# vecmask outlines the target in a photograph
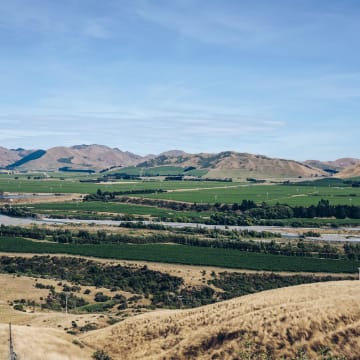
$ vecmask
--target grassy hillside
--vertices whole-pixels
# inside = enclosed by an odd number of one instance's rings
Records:
[[[281,359],[359,359],[360,353],[360,282],[350,281],[304,285],[268,291],[190,310],[164,311],[147,314],[127,320],[110,328],[85,335],[82,340],[89,344],[95,344],[109,352],[116,359],[161,359]]]
[[[247,176],[280,177],[315,176],[320,176],[326,174],[320,169],[311,167],[311,166],[290,160],[271,158],[261,155],[256,155],[244,153],[240,153],[228,151],[213,154],[209,153],[191,154],[186,154],[175,156],[162,155],[138,164],[139,167],[172,166],[180,166],[185,167],[190,166],[210,170],[207,176],[218,177],[226,177],[223,173],[228,174],[232,174],[236,177],[243,178]]]
[[[37,150],[33,152],[32,152],[28,155],[25,156],[19,160],[11,164],[6,167],[8,169],[13,169],[17,167],[19,167],[29,162],[40,158],[47,153],[46,152],[45,150]]]
[[[357,163],[357,164],[351,167],[345,169],[338,174],[339,177],[346,178],[350,178],[359,177],[360,175],[360,163]]]

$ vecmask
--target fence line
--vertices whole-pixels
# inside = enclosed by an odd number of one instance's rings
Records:
[[[11,323],[9,323],[9,360],[17,360],[17,356],[14,350],[13,340],[12,335],[12,330]]]

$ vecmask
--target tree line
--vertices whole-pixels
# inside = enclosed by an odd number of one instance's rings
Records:
[[[274,234],[267,232],[256,232],[244,230],[225,230],[194,228],[176,229],[175,232],[155,232],[144,235],[123,233],[109,233],[103,230],[92,232],[83,229],[77,230],[61,229],[27,228],[0,225],[0,236],[7,236],[26,237],[41,240],[45,239],[59,243],[80,244],[104,244],[109,243],[116,244],[124,243],[139,244],[172,243],[182,245],[228,249],[233,249],[243,251],[278,255],[325,258],[338,259],[343,258],[351,260],[360,260],[360,244],[345,243],[342,248],[328,243],[299,240],[288,242],[279,242],[274,240]],[[123,226],[133,228],[137,225],[141,228],[146,228],[151,229],[152,225],[148,225],[137,223],[124,223]],[[251,235],[256,236],[256,240],[250,240],[242,237],[248,235],[251,239]],[[157,223],[152,226],[158,227]],[[165,230],[174,230],[169,228]]]

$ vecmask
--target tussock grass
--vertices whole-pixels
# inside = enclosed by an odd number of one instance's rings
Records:
[[[162,311],[150,313],[126,320],[109,328],[85,335],[82,340],[86,343],[95,345],[106,350],[116,359],[223,359],[295,359],[298,353],[307,353],[307,359],[322,359],[319,353],[330,352],[335,355],[355,360],[360,358],[360,282],[348,281],[304,285],[268,291],[190,310]]]
[[[14,349],[20,359],[33,360],[47,359],[48,360],[86,360],[91,358],[91,350],[82,348],[72,343],[71,337],[58,330],[46,328],[21,326],[15,325],[12,329],[14,345]],[[1,341],[0,346],[0,359],[3,360],[8,359],[9,347],[7,339],[8,339],[8,324],[0,324],[0,337],[5,341]]]

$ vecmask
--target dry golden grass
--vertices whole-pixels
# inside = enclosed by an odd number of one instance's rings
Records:
[[[33,197],[20,199],[13,199],[12,203],[15,204],[22,204],[27,205],[43,203],[65,202],[72,201],[81,201],[81,199],[83,195],[74,193],[72,194],[61,194],[61,196],[58,196],[54,194],[45,195],[41,194],[37,196],[35,194]]]
[[[15,351],[21,360],[80,360],[91,359],[92,350],[88,348],[82,348],[72,343],[72,337],[59,330],[41,327],[31,327],[14,325],[12,328],[14,347]],[[9,357],[9,343],[8,341],[9,333],[7,324],[0,324],[0,337],[2,340],[0,343],[0,360],[7,360]]]
[[[334,355],[344,355],[348,359],[360,359],[360,282],[354,281],[334,282],[304,285],[268,291],[235,299],[228,301],[190,310],[159,311],[132,318],[108,328],[83,335],[82,340],[87,344],[104,349],[118,359],[261,359],[260,355],[250,358],[249,353],[267,353],[268,358],[278,359],[282,356],[294,358],[299,347],[305,349],[309,359],[317,359],[317,354],[322,348],[329,347]]]
[[[339,174],[339,177],[344,178],[356,177],[360,176],[360,165],[359,163],[351,167],[345,169],[338,174],[337,173],[337,177]]]
[[[0,274],[0,338],[4,340],[0,342],[0,360],[8,358],[8,323],[11,322],[14,326],[14,335],[15,349],[21,360],[40,360],[44,359],[49,360],[90,359],[94,350],[89,347],[80,348],[80,347],[71,343],[78,338],[66,333],[66,329],[71,329],[73,320],[80,327],[90,323],[95,323],[99,328],[108,326],[107,321],[108,317],[101,314],[79,314],[49,311],[44,311],[37,307],[33,310],[30,306],[26,312],[14,310],[11,304],[15,299],[35,300],[37,304],[42,303],[41,298],[46,299],[49,289],[39,289],[35,287],[36,281],[46,285],[53,285],[58,293],[62,290],[62,286],[58,286],[58,281],[47,279],[37,279],[30,277],[16,276],[4,274]],[[109,295],[113,295],[109,290],[102,288],[84,287],[83,286],[79,295],[85,298],[90,302],[94,302],[93,298],[96,291],[102,291]],[[83,295],[83,289],[88,288],[92,291],[90,295]],[[123,294],[130,295],[128,292]]]
[[[66,317],[64,313],[44,310],[40,310],[39,306],[35,307],[35,313],[31,307],[27,307],[27,312],[16,311],[11,304],[16,300],[22,299],[34,301],[38,304],[44,303],[44,299],[48,296],[49,289],[40,289],[35,287],[36,282],[46,285],[53,285],[57,293],[63,291],[63,284],[74,285],[69,282],[65,281],[60,282],[56,280],[4,274],[0,274],[0,323],[6,323],[11,322],[16,324],[36,326],[44,326],[57,328],[61,327],[65,328],[70,326],[72,320],[76,320],[79,326],[83,326],[87,322],[96,322],[99,327],[107,326],[106,319],[99,314],[73,314],[69,313]],[[108,289],[100,287],[90,286],[80,286],[81,290],[76,295],[83,298],[90,303],[95,303],[94,296],[97,292],[101,292],[111,297],[115,294]],[[128,298],[135,294],[119,290],[115,293],[121,294]],[[84,294],[85,289],[91,290],[90,294]]]
[[[248,357],[249,353],[264,353],[272,354],[274,359],[278,359],[282,356],[293,358],[298,348],[305,348],[310,355],[308,359],[316,359],[315,354],[322,347],[330,347],[333,353],[346,355],[350,359],[360,359],[360,281],[347,281],[306,285],[269,291],[191,310],[159,311],[129,318],[121,323],[105,328],[107,317],[100,314],[66,314],[59,312],[45,312],[37,308],[35,313],[15,311],[7,302],[22,298],[37,301],[47,296],[48,290],[34,288],[36,278],[0,274],[0,337],[6,339],[8,321],[16,325],[17,337],[22,342],[16,345],[22,359],[90,359],[93,351],[104,348],[116,359],[244,359],[261,359]],[[149,268],[185,278],[185,284],[199,285],[209,278],[211,271],[219,272],[223,269],[153,263],[99,260],[108,263],[117,263],[140,267],[146,264]],[[65,329],[70,327],[73,320],[80,326],[93,321],[102,329],[82,335],[79,339],[86,344],[84,350],[75,345],[75,357],[71,357],[62,348],[73,349],[72,341],[79,338],[66,333]],[[43,337],[47,356],[36,352],[30,358],[25,352],[26,346],[41,345],[33,339]],[[81,295],[90,301],[98,290],[110,295],[109,290],[82,286]],[[54,285],[57,291],[61,291],[62,287],[57,285],[58,281],[47,279],[37,279],[40,283]],[[0,346],[0,360],[7,346],[4,339]],[[89,298],[82,294],[85,288],[91,288],[91,294]],[[131,294],[123,292],[126,297]]]

